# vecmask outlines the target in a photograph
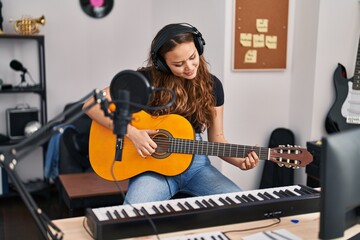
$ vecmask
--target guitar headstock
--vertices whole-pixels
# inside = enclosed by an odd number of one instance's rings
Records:
[[[311,153],[305,148],[302,148],[298,146],[286,145],[288,146],[282,145],[277,146],[279,147],[272,148],[271,147],[269,160],[270,160],[276,163],[281,167],[285,166],[286,167],[295,169],[300,167],[304,167],[313,161],[313,157]]]

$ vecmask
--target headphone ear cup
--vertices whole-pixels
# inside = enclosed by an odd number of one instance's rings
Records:
[[[205,42],[200,34],[200,37],[199,35],[195,35],[194,38],[194,42],[200,56],[201,55],[202,55],[204,51],[204,48]]]
[[[164,60],[158,57],[154,60],[154,62],[155,66],[158,70],[163,72],[165,73],[169,73],[171,72],[167,65],[164,61]]]

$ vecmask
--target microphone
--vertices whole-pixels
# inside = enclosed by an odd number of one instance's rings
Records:
[[[141,110],[141,106],[145,107],[149,100],[152,90],[150,85],[145,76],[140,73],[136,71],[130,70],[124,70],[115,75],[111,82],[110,87],[110,95],[113,102],[111,103],[115,104],[115,110],[113,116],[113,133],[116,134],[116,145],[115,160],[120,161],[122,157],[123,141],[124,137],[127,132],[127,125],[131,122],[131,118],[132,114]]]
[[[24,73],[28,72],[27,71],[27,69],[23,67],[23,65],[18,61],[14,59],[14,61],[13,59],[10,63],[10,66],[13,70],[18,71],[22,71]]]
[[[119,103],[115,103],[115,112],[113,116],[113,131],[116,135],[116,145],[115,160],[120,161],[121,161],[122,157],[123,141],[125,135],[126,135],[127,130],[127,126],[130,122],[131,120],[131,115],[129,106],[130,100],[130,92],[127,90],[118,90],[117,98],[118,102]]]

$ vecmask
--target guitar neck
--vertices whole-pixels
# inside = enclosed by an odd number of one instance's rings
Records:
[[[243,158],[247,156],[250,151],[255,151],[260,159],[264,159],[269,160],[270,154],[270,149],[268,148],[252,146],[232,144],[226,143],[210,142],[194,140],[181,139],[171,138],[169,147],[168,151],[174,153],[196,154],[203,155],[215,156],[224,157],[232,157]]]
[[[359,39],[358,48],[357,56],[356,58],[355,71],[353,79],[353,84],[352,89],[355,90],[360,90],[360,41]]]

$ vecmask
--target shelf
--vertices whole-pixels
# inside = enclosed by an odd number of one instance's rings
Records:
[[[2,33],[4,34],[0,34],[0,38],[9,39],[27,39],[25,40],[32,39],[38,40],[40,39],[44,39],[44,36],[42,35],[27,35],[11,34],[6,34]]]
[[[4,94],[9,93],[13,94],[14,93],[33,93],[31,92],[39,93],[39,94],[45,91],[44,89],[39,86],[41,85],[34,85],[36,86],[20,87],[13,87],[8,89],[4,89],[0,90],[0,94]]]
[[[39,71],[39,79],[38,84],[34,85],[14,85],[16,86],[8,85],[3,85],[0,90],[0,94],[6,95],[17,94],[37,94],[39,99],[39,121],[41,125],[45,125],[47,122],[47,106],[46,85],[45,62],[45,37],[42,35],[30,35],[10,34],[2,33],[0,36],[0,41],[1,43],[5,42],[13,44],[15,48],[18,46],[23,46],[24,43],[30,41],[36,41],[36,48]],[[30,182],[25,184],[26,189],[31,193],[40,191],[48,188],[48,184],[45,178],[44,179]],[[0,195],[0,199],[2,197],[18,195],[15,189],[11,188],[11,185],[9,185],[9,192],[2,195]],[[6,142],[2,142],[0,146],[12,145],[17,143],[22,140],[20,139],[10,140]],[[46,150],[46,146],[43,145],[43,158],[45,162]],[[2,182],[0,178],[0,185]],[[34,60],[37,58],[34,56]],[[19,50],[23,50],[22,48]]]
[[[40,122],[43,126],[47,121],[47,106],[46,87],[45,64],[45,37],[42,35],[31,35],[9,34],[4,33],[0,35],[0,40],[7,41],[12,40],[37,41],[37,51],[39,66],[39,84],[32,86],[21,87],[17,86],[4,86],[0,90],[0,94],[6,94],[11,95],[9,94],[24,93],[34,93],[40,95],[40,102],[39,100],[40,108]],[[20,44],[19,42],[15,44]]]

